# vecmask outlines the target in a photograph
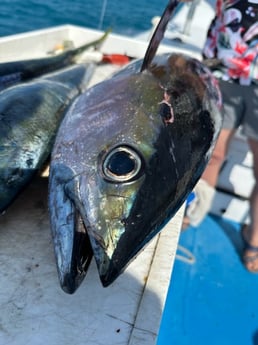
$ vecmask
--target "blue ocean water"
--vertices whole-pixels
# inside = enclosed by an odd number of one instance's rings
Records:
[[[146,0],[129,0],[125,1],[117,0],[1,0],[0,5],[0,36],[4,36],[63,24],[71,24],[90,27],[91,28],[104,30],[111,27],[114,32],[126,35],[133,35],[149,28],[152,16],[161,15],[167,3],[167,0],[154,0],[150,1]]]

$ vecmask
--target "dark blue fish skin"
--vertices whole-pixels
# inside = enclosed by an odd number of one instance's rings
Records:
[[[79,93],[85,89],[93,72],[94,66],[91,64],[87,65],[76,65],[45,76],[27,83],[23,83],[6,89],[0,92],[0,212],[4,211],[31,179],[35,173],[40,169],[50,154],[56,133],[64,115],[72,102]]]
[[[76,224],[78,217],[84,224],[83,232],[88,234],[103,286],[111,284],[145,246],[164,226],[178,210],[200,177],[209,159],[222,123],[220,94],[216,81],[207,69],[197,60],[178,54],[155,56],[144,72],[139,73],[139,61],[135,62],[114,77],[88,90],[77,98],[70,109],[60,127],[52,154],[49,191],[50,217],[61,286],[66,292],[73,293],[78,286],[75,276],[73,256],[77,251],[74,240],[78,231]],[[170,112],[171,119],[166,118]]]

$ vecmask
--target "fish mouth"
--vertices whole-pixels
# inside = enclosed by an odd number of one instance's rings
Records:
[[[61,287],[67,294],[73,294],[81,284],[87,274],[88,268],[93,257],[93,253],[88,235],[82,219],[76,210],[74,220],[73,229],[71,229],[69,225],[65,230],[64,226],[59,228],[61,231],[56,230],[53,234],[54,243],[54,247],[57,265],[58,274]],[[72,214],[67,216],[72,216]]]
[[[93,256],[93,253],[88,235],[82,219],[79,214],[76,217],[76,223],[74,233],[73,243],[72,248],[72,254],[71,258],[70,269],[62,276],[60,280],[62,288],[64,291],[70,294],[74,293],[80,285],[84,279],[87,273],[91,260]]]
[[[89,185],[92,184],[84,174],[78,175],[64,182],[64,176],[68,176],[71,172],[66,171],[69,168],[53,169],[50,173],[50,191],[49,195],[50,217],[52,233],[58,273],[61,287],[65,292],[71,294],[75,292],[82,282],[85,277],[92,258],[94,255],[102,285],[106,287],[112,283],[122,272],[128,264],[128,255],[131,256],[131,250],[121,253],[120,249],[120,242],[123,243],[123,236],[126,231],[125,209],[129,207],[124,204],[130,202],[129,198],[117,195],[111,195],[108,199],[103,201],[101,197],[93,203],[92,200],[94,193]],[[112,199],[120,202],[120,206],[116,209],[112,209]],[[105,217],[107,207],[112,215],[112,217]],[[99,205],[94,208],[94,204]]]
[[[61,169],[52,179],[50,175],[50,194],[49,196],[50,218],[54,248],[59,279],[61,287],[65,292],[71,294],[75,292],[80,285],[87,273],[93,254],[88,234],[82,218],[73,201],[66,193],[65,186],[61,180],[61,175],[67,173],[66,169]]]

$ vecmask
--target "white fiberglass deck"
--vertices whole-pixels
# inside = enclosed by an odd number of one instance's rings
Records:
[[[66,294],[60,289],[51,240],[47,203],[47,178],[37,177],[33,182],[21,195],[5,214],[0,217],[0,345],[6,345],[69,345],[73,344],[82,345],[123,345],[127,344],[134,345],[155,345],[173,265],[181,222],[181,216],[180,212],[137,258],[121,276],[109,288],[102,288],[94,261],[90,267],[89,272],[79,289],[72,295]]]
[[[211,213],[236,222],[242,224],[248,224],[250,220],[249,217],[249,198],[254,185],[254,179],[252,167],[252,155],[249,149],[246,139],[241,134],[237,133],[231,144],[227,158],[221,170],[217,186],[217,190],[212,207]]]

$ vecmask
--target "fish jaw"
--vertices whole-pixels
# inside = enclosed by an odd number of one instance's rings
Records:
[[[50,175],[50,182],[49,189],[51,192],[49,198],[49,206],[51,210],[50,214],[50,218],[56,261],[60,284],[62,288],[65,292],[70,294],[74,293],[83,280],[86,274],[93,255],[88,235],[81,217],[70,198],[66,195],[65,186],[63,183],[64,176],[68,176],[69,174],[66,169],[58,167],[58,169],[54,168]]]
[[[58,165],[51,168],[50,177],[50,194],[49,201],[51,218],[51,226],[54,243],[54,247],[60,283],[63,290],[68,293],[72,293],[78,288],[85,276],[93,253],[96,261],[101,281],[104,286],[109,286],[126,266],[120,267],[121,259],[116,266],[113,257],[121,237],[125,233],[126,229],[124,221],[129,215],[135,197],[141,184],[141,179],[122,187],[118,185],[107,182],[97,173],[92,171],[71,177],[71,173],[67,167]]]
[[[143,179],[140,178],[134,182],[122,185],[112,184],[104,180],[100,181],[99,176],[95,177],[84,174],[76,178],[79,180],[79,198],[74,196],[71,191],[74,183],[69,183],[66,187],[74,201],[80,212],[82,218],[87,229],[98,270],[100,279],[104,287],[110,285],[124,270],[137,252],[136,247],[128,248],[120,255],[119,250],[120,245],[124,240],[127,244],[127,235],[131,230],[126,221],[130,215],[136,196],[140,189]]]

